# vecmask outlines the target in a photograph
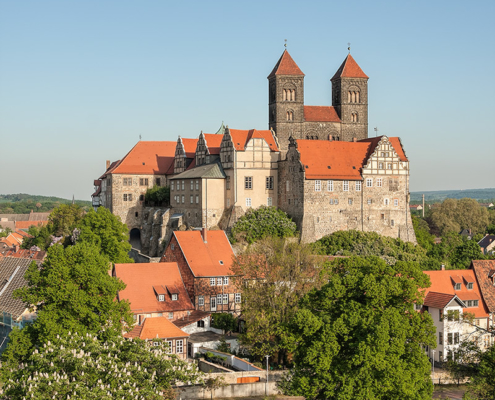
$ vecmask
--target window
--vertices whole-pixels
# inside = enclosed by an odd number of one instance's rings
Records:
[[[210,278],[210,286],[215,286],[216,284],[216,279],[214,278]]]
[[[442,321],[443,317],[443,313],[442,310],[439,310],[439,321]]]
[[[227,208],[230,207],[230,198],[227,198]]]
[[[343,181],[343,191],[349,191],[349,181]]]
[[[251,198],[246,198],[246,207],[251,207]]]
[[[241,303],[241,293],[235,293],[235,303]]]
[[[156,347],[160,346],[160,342],[156,341],[154,341],[152,345],[155,347]]]
[[[182,354],[183,352],[183,340],[176,340],[176,353],[178,354]]]
[[[394,206],[396,206],[396,208],[399,204],[399,203],[398,199],[394,199]]]
[[[452,345],[453,343],[453,335],[452,333],[448,333],[447,336],[447,344]]]
[[[292,115],[294,114],[293,111],[287,111],[286,116],[287,121],[293,121],[294,116]]]
[[[140,186],[148,186],[148,178],[140,178]]]
[[[123,178],[123,186],[132,186],[132,178]]]
[[[274,186],[274,177],[272,176],[267,176],[266,179],[266,189],[271,190],[273,190]]]
[[[228,302],[229,298],[228,300],[229,295],[227,294],[223,294],[223,304],[226,305],[228,304]]]
[[[248,190],[252,189],[253,185],[252,186],[253,180],[254,179],[250,176],[246,176],[248,177],[245,177],[245,189],[249,189]]]
[[[218,277],[220,278],[217,278],[217,285],[221,286],[223,282],[223,278],[222,277]]]
[[[356,181],[355,184],[355,190],[357,191],[361,191],[361,183],[362,185],[361,181]]]
[[[351,198],[348,199],[348,204],[351,205],[353,204],[353,199]]]
[[[387,206],[389,205],[389,199],[385,198],[387,199],[384,199],[384,205]]]
[[[438,352],[439,356],[439,361],[442,362],[443,360],[443,352],[441,351]]]
[[[382,213],[381,216],[381,220],[384,220],[385,218],[385,214]]]
[[[171,297],[172,301],[177,301],[178,299],[178,294],[172,294]]]
[[[184,190],[185,188],[185,183],[182,179],[181,184],[181,189]]]
[[[199,195],[196,195],[196,204],[199,204]]]
[[[321,191],[321,180],[315,180],[315,191]]]
[[[455,290],[461,290],[461,283],[456,283],[455,286]]]
[[[171,182],[171,191],[174,191],[174,183],[176,182],[172,181]]]
[[[286,181],[286,191],[289,192],[290,190],[290,182],[288,181]]]
[[[268,197],[267,200],[267,206],[271,206],[273,205],[272,202],[272,197]]]
[[[416,302],[415,306],[415,310],[420,311],[422,309],[422,305],[421,304],[417,304]]]
[[[479,303],[479,300],[473,300],[473,307],[478,307]]]
[[[198,305],[200,306],[204,306],[204,296],[198,296]]]
[[[376,181],[376,186],[378,187],[382,187],[382,178],[377,178]]]
[[[370,205],[372,204],[372,199],[370,198],[368,199],[367,200],[367,204]]]
[[[473,288],[473,283],[468,283],[467,285],[467,289],[468,289],[472,290]]]
[[[158,301],[163,302],[165,300],[164,295],[160,294],[158,297]]]
[[[229,283],[229,277],[223,277],[223,285],[228,285]],[[223,265],[223,262],[222,263]]]
[[[194,182],[192,179],[190,182],[190,190],[193,191],[194,189]]]
[[[230,176],[227,176],[226,179],[226,190],[230,190]]]
[[[339,203],[338,199],[334,199],[334,204],[336,205],[340,204]]]
[[[142,193],[139,197],[139,201],[144,201],[145,197]]]
[[[332,192],[333,190],[333,180],[328,180],[327,183],[327,191]]]
[[[388,163],[387,165],[387,169],[392,170],[392,163]]]
[[[173,349],[172,345],[172,341],[170,340],[168,340],[167,343],[167,348],[168,346],[167,353],[171,354]]]
[[[132,201],[132,194],[123,194],[123,201]]]
[[[459,344],[459,334],[460,333],[456,332],[454,334],[454,344]]]
[[[443,332],[439,332],[438,335],[439,335],[438,337],[438,341],[439,345],[442,345],[443,343]]]
[[[394,220],[391,220],[390,222],[391,226],[394,226],[395,224]]]
[[[372,187],[373,183],[373,179],[371,178],[367,178],[366,181],[366,187]]]
[[[199,182],[197,179],[195,182],[195,189],[198,190],[199,190]]]
[[[173,319],[174,313],[173,312],[169,312],[168,315],[168,319]]]
[[[185,195],[182,195],[181,201],[182,199],[182,204],[186,203],[185,202]]]
[[[171,245],[171,250],[173,251],[175,249],[175,245],[173,242]]]
[[[378,166],[379,169],[383,169],[383,166],[384,164],[380,162]]]
[[[194,196],[192,195],[190,195],[190,204],[193,204],[194,202]]]
[[[222,303],[222,294],[217,294],[217,305],[223,304]]]
[[[158,186],[161,186],[161,180],[160,178],[156,178],[155,180],[155,184]]]

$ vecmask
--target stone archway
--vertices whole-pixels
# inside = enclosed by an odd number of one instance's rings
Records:
[[[132,247],[138,250],[141,250],[141,233],[139,229],[137,228],[133,228],[130,232],[130,236],[129,241]]]

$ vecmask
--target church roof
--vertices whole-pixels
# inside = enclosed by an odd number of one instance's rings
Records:
[[[348,55],[335,74],[331,80],[341,78],[369,78],[362,70],[351,55],[352,54],[348,54]]]
[[[295,75],[304,76],[304,74],[299,68],[286,49],[284,51],[274,68],[268,77],[268,79],[273,77],[276,75]]]
[[[341,121],[334,107],[332,106],[304,106],[304,117],[305,121],[312,122],[341,122]]]
[[[162,175],[166,174],[170,167],[173,166],[176,146],[176,141],[139,141],[114,169],[110,171],[113,174],[135,174]]]

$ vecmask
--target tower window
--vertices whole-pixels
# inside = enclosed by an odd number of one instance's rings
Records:
[[[357,112],[353,112],[351,115],[351,122],[358,122],[358,114]]]
[[[358,91],[348,91],[348,103],[360,103],[360,92]]]
[[[286,115],[287,121],[293,121],[293,111],[287,111]]]
[[[283,101],[295,101],[295,89],[284,89],[283,92]]]

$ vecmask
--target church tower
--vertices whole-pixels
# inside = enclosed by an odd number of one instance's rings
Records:
[[[350,54],[346,58],[331,80],[332,84],[332,104],[336,110],[341,120],[341,140],[347,141],[351,141],[355,138],[359,140],[368,138],[368,77],[362,70]]]
[[[281,149],[287,150],[290,136],[296,139],[303,138],[304,108],[304,75],[292,58],[286,49],[268,77],[269,83],[269,129],[273,128],[278,138]]]

